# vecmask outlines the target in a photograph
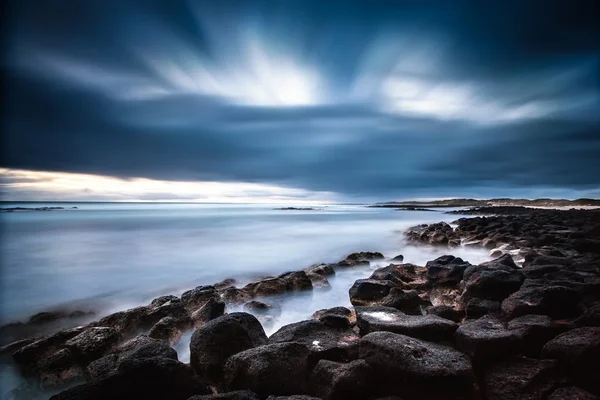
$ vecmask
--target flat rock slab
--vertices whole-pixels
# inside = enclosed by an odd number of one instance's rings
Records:
[[[447,319],[434,315],[417,316],[404,314],[396,309],[389,307],[376,306],[374,307],[356,307],[357,323],[361,335],[365,335],[372,332],[385,331],[397,333],[425,340],[436,341],[450,340],[458,327],[456,323]]]

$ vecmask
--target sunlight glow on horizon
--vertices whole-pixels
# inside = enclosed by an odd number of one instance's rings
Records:
[[[182,201],[216,203],[222,202],[231,203],[305,204],[329,204],[335,199],[331,192],[313,192],[301,189],[266,184],[238,182],[190,181],[169,181],[140,178],[124,179],[90,174],[21,170],[0,168],[0,187],[3,201],[44,200],[49,201],[67,199],[76,201],[80,200],[141,201]],[[28,194],[30,198],[18,198]]]

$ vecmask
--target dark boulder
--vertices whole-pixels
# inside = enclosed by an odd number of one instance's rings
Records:
[[[150,303],[150,307],[158,307],[168,302],[176,301],[180,300],[179,298],[173,295],[168,295],[164,296],[161,296],[157,298],[156,298]]]
[[[97,322],[97,326],[106,327],[111,327],[115,329],[124,336],[133,336],[150,327],[153,324],[147,322],[147,317],[150,307],[143,306],[122,311],[111,314],[101,319]],[[153,322],[157,322],[160,318],[159,318]]]
[[[521,351],[521,337],[515,332],[507,329],[504,323],[494,317],[487,315],[477,320],[463,324],[455,331],[454,339],[456,348],[472,357],[476,363],[487,363],[496,359],[507,358],[517,354]]]
[[[565,331],[565,326],[557,323],[549,317],[544,315],[525,315],[511,320],[508,324],[508,329],[515,332],[521,337],[523,344],[523,351],[526,356],[537,358],[545,344],[559,334]]]
[[[360,359],[367,361],[374,371],[374,377],[373,388],[378,391],[380,395],[397,395],[406,399],[449,399],[472,398],[474,390],[475,379],[469,357],[449,347],[420,340],[403,335],[387,332],[374,332],[363,337],[360,341]]]
[[[90,381],[94,382],[105,378],[117,372],[119,366],[124,362],[130,362],[135,359],[156,358],[156,357],[169,358],[174,360],[178,359],[176,351],[163,341],[154,339],[145,335],[140,335],[132,339],[121,345],[111,354],[105,356],[94,361],[87,366],[87,375]]]
[[[486,400],[511,400],[534,399],[545,399],[557,387],[565,383],[565,379],[562,375],[557,362],[553,360],[538,360],[526,358],[519,358],[513,360],[497,363],[485,368],[482,389],[485,394]]]
[[[372,279],[358,279],[349,290],[350,302],[355,306],[373,305],[387,296],[392,288],[396,287],[396,285],[389,281],[383,281]]]
[[[356,360],[346,364],[327,360],[320,360],[312,372],[309,384],[310,392],[323,400],[361,400],[367,398],[375,390],[372,386],[372,368],[365,360]]]
[[[337,361],[348,361],[357,358],[359,336],[348,326],[339,328],[330,326],[318,320],[307,320],[283,326],[278,331],[271,335],[269,339],[271,343],[279,343],[292,342],[301,343],[307,346],[311,353],[313,359],[327,359]]]
[[[395,261],[402,262],[404,260],[404,256],[400,254],[401,255],[398,255],[391,259],[391,261]]]
[[[457,324],[447,319],[432,315],[419,316],[407,315],[393,308],[376,306],[374,307],[356,307],[357,324],[361,335],[365,335],[372,332],[385,331],[406,335],[424,340],[439,341],[450,340],[458,326]]]
[[[220,290],[221,299],[227,303],[236,304],[242,304],[252,299],[252,294],[246,290],[233,287],[228,287]]]
[[[242,351],[268,343],[268,340],[260,323],[253,315],[245,313],[231,313],[208,322],[199,328],[193,333],[190,344],[190,364],[197,374],[211,384],[219,384],[222,378],[223,366],[229,357]]]
[[[412,264],[390,264],[390,265],[376,269],[369,278],[370,279],[385,281],[389,281],[401,287],[406,287],[409,283],[418,279],[418,267]]]
[[[596,395],[600,395],[600,370],[599,366],[600,354],[600,327],[585,327],[572,330],[559,335],[545,344],[542,351],[542,358],[557,359],[561,364],[565,365],[575,383],[587,390]]]
[[[476,319],[489,314],[499,314],[501,307],[501,303],[498,301],[476,298],[470,298],[465,306],[465,314],[467,319]]]
[[[275,343],[254,348],[235,354],[229,358],[224,368],[225,385],[226,390],[249,389],[256,393],[262,398],[272,395],[289,395],[306,393],[308,376],[310,371],[309,357],[310,351],[305,345],[298,343]]]
[[[580,303],[581,299],[579,293],[575,290],[566,286],[552,285],[533,285],[524,287],[512,294],[502,302],[502,310],[510,319],[520,316],[530,314],[538,314],[547,315],[556,319],[571,317],[579,315],[583,312]]]
[[[156,357],[154,358],[135,358],[121,364],[116,373],[95,382],[76,386],[51,397],[51,400],[102,400],[161,399],[186,400],[194,394],[208,394],[209,390],[194,374],[189,366],[169,358]]]
[[[463,299],[479,298],[497,301],[502,301],[511,294],[519,290],[524,280],[524,276],[519,271],[515,270],[508,271],[497,269],[490,270],[488,266],[486,269],[479,269],[465,279],[465,289],[462,295]]]
[[[443,255],[432,261],[428,261],[426,264],[427,272],[427,279],[430,284],[434,286],[437,285],[457,285],[463,278],[464,272],[471,264],[462,260],[463,259],[448,255]]]
[[[177,321],[172,317],[164,317],[155,324],[149,331],[148,336],[155,339],[167,341],[173,344],[178,343],[183,333],[178,327]]]

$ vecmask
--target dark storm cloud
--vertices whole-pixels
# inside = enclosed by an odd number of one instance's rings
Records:
[[[265,1],[167,2],[158,1],[86,2],[62,1],[13,1],[9,19],[7,57],[3,67],[8,88],[2,167],[171,180],[207,180],[273,183],[312,190],[331,191],[349,197],[427,196],[473,194],[494,195],[525,188],[552,188],[595,191],[600,185],[598,154],[600,150],[598,72],[600,52],[594,39],[598,33],[594,1],[508,1],[504,2],[446,1],[403,2],[391,1]],[[293,87],[270,82],[285,58],[264,59],[262,50],[293,59],[321,76],[313,91],[324,91],[316,103],[301,96],[307,81]],[[396,97],[395,81],[403,85],[401,90],[416,90],[416,97]],[[259,46],[249,62],[239,54]],[[274,99],[292,102],[282,108]],[[306,71],[291,68],[291,77]]]

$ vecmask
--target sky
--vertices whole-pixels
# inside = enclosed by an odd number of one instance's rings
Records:
[[[600,29],[598,3],[593,0],[420,1],[350,0],[236,0],[203,1],[121,0],[10,0],[5,3],[3,75],[5,100],[0,182],[2,200],[164,200],[256,202],[343,202],[454,197],[600,197]]]

